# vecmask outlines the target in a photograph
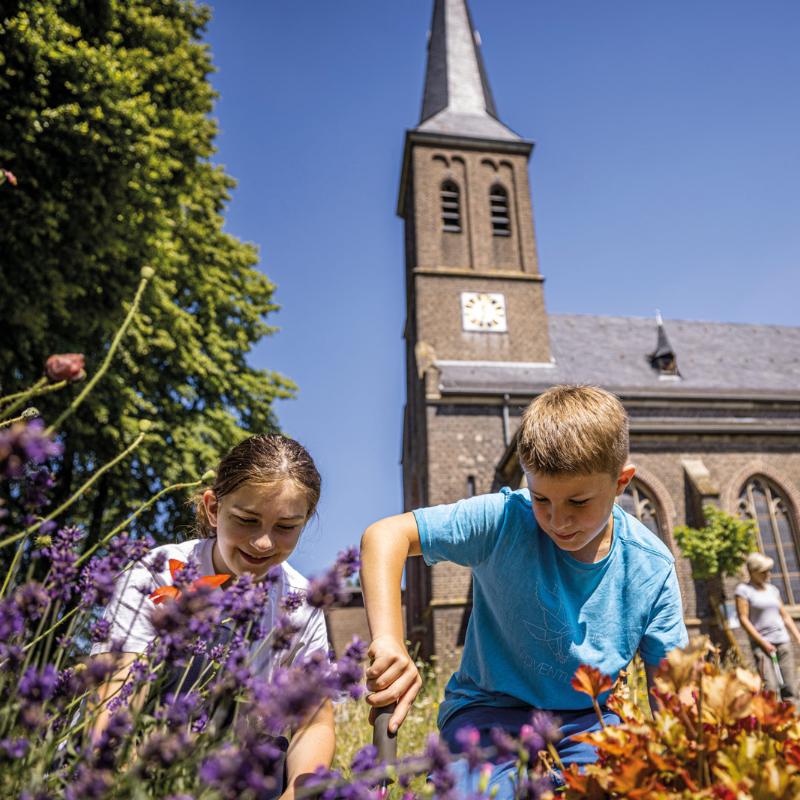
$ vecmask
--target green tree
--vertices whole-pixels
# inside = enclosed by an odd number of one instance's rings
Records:
[[[719,626],[723,632],[729,646],[741,661],[737,643],[729,627],[723,610],[725,599],[723,578],[738,576],[747,555],[756,547],[753,521],[739,519],[711,505],[705,505],[703,510],[707,525],[698,529],[685,526],[677,526],[674,531],[675,537],[682,554],[690,561],[694,578],[705,582],[710,605]]]
[[[89,375],[97,368],[134,295],[142,265],[152,265],[156,273],[110,371],[63,428],[67,449],[57,491],[62,497],[96,466],[108,461],[135,437],[141,417],[153,423],[133,462],[104,476],[84,511],[93,535],[164,484],[199,476],[221,452],[251,432],[274,430],[273,400],[293,394],[294,384],[274,372],[254,369],[245,360],[254,343],[274,330],[267,323],[274,286],[257,270],[257,250],[223,231],[222,213],[234,181],[210,161],[218,125],[210,115],[215,95],[208,78],[213,68],[209,51],[201,39],[210,11],[191,0],[5,0],[0,11],[0,166],[13,172],[19,183],[0,185],[0,314],[4,341],[0,353],[0,385],[5,393],[32,383],[41,375],[44,359],[52,352],[85,352]],[[180,525],[186,512],[181,498],[172,498],[153,513],[171,530]],[[46,419],[52,422],[66,402],[63,394],[35,400]]]

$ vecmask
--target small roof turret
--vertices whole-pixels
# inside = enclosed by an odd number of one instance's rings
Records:
[[[480,37],[474,29],[466,0],[435,0],[428,49],[428,59],[421,117],[417,131],[494,140],[522,140],[499,120],[480,52]]]
[[[649,355],[649,359],[651,366],[659,372],[660,377],[670,377],[668,376],[680,377],[677,365],[677,360],[676,355],[668,339],[660,311],[656,310],[657,337],[657,342],[655,351]]]

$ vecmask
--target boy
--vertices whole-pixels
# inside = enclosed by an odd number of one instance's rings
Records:
[[[554,386],[534,400],[523,414],[518,449],[529,490],[503,491],[387,518],[368,527],[362,539],[362,582],[371,633],[368,703],[376,708],[397,702],[388,729],[397,731],[419,690],[422,681],[404,646],[400,598],[401,575],[406,557],[421,554],[429,565],[445,559],[473,569],[473,605],[460,666],[448,682],[438,721],[443,739],[457,752],[456,730],[467,725],[480,730],[482,744],[489,744],[491,727],[500,727],[514,734],[529,720],[532,709],[548,709],[561,719],[563,740],[556,745],[563,763],[588,763],[596,759],[593,748],[570,741],[571,734],[596,729],[599,724],[588,699],[569,684],[579,664],[588,663],[614,678],[639,649],[645,663],[649,687],[657,665],[669,650],[688,643],[674,561],[668,549],[653,533],[614,503],[634,476],[635,468],[628,463],[628,417],[619,400],[607,391],[587,386]],[[496,764],[489,786],[498,788],[497,798],[513,797],[511,762]],[[474,790],[478,776],[470,776],[461,758],[454,766],[461,796]],[[606,711],[606,723],[619,723],[617,716]]]

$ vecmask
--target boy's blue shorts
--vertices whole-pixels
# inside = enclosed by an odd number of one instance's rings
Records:
[[[455,737],[457,731],[464,727],[474,727],[480,732],[480,747],[485,748],[492,747],[491,728],[499,728],[513,736],[517,736],[521,727],[529,722],[534,709],[530,707],[505,708],[485,706],[471,706],[455,713],[441,729],[441,737],[453,754],[460,752],[461,748]],[[570,737],[580,733],[600,730],[600,723],[594,710],[584,711],[550,711],[552,715],[560,720],[562,738],[555,746],[563,765],[594,763],[597,759],[596,749],[589,744],[572,741]],[[496,800],[513,800],[514,792],[515,760],[494,760],[487,793],[497,786]],[[451,769],[456,780],[454,793],[460,797],[467,797],[478,792],[480,777],[479,770],[470,771],[466,759],[462,758],[453,762]],[[620,724],[620,717],[606,709],[602,709],[604,722],[608,725]],[[562,785],[559,772],[553,778],[554,788]]]

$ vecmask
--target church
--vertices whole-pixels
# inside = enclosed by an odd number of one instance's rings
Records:
[[[773,579],[790,611],[800,618],[800,327],[547,313],[544,283],[547,265],[538,262],[528,167],[534,145],[504,125],[494,102],[467,0],[434,0],[420,121],[406,133],[397,212],[405,224],[406,327],[406,399],[402,454],[405,509],[450,502],[505,486],[518,488],[524,480],[516,454],[516,433],[523,408],[544,389],[559,383],[595,384],[617,393],[630,415],[631,460],[637,468],[636,479],[618,502],[659,536],[675,556],[688,632],[716,631],[703,586],[693,580],[689,563],[681,557],[672,533],[677,525],[704,526],[703,506],[709,503],[756,522],[759,549],[774,559]],[[470,570],[447,562],[428,568],[420,557],[408,560],[405,591],[407,635],[423,655],[450,661],[461,650],[471,607]]]

